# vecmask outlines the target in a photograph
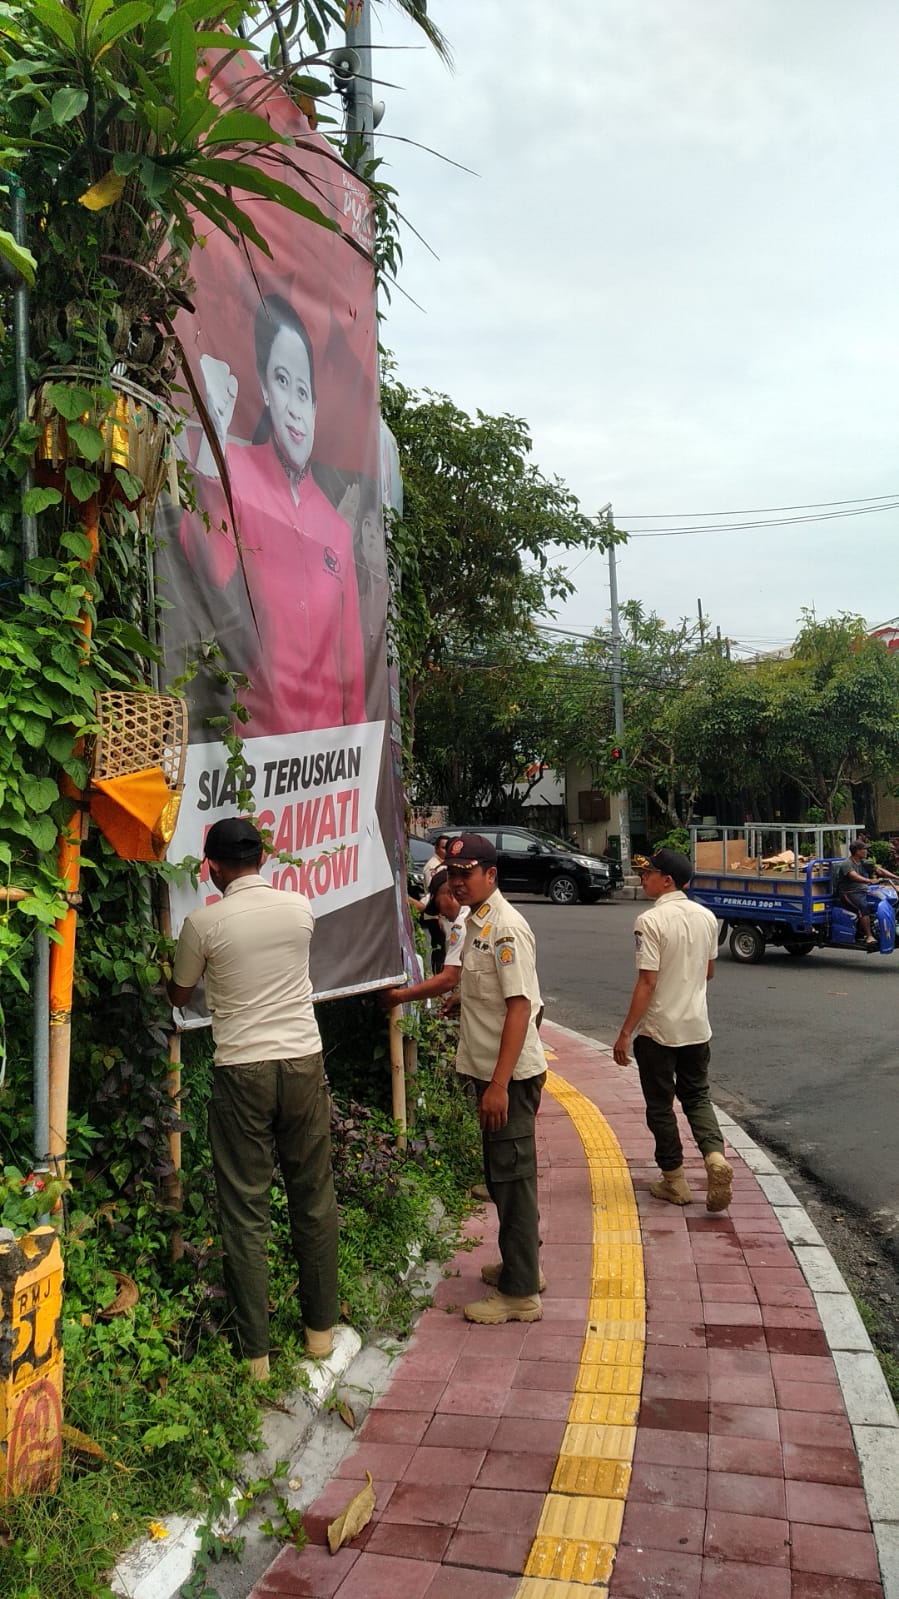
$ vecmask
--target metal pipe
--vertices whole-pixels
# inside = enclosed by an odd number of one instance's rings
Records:
[[[33,1022],[34,1172],[39,1173],[49,1170],[49,975],[50,957],[48,935],[37,929],[35,936],[33,971]]]
[[[357,170],[363,170],[374,159],[374,111],[373,107],[370,0],[362,0],[361,4],[347,8],[347,15],[352,17],[346,27],[345,35],[347,47],[354,49],[360,58],[360,67],[352,82],[352,89],[347,102],[347,129],[355,158],[353,163]]]
[[[34,933],[34,951],[32,981],[33,1032],[33,1170],[39,1174],[49,1169],[49,939],[44,930],[36,926]],[[13,305],[15,376],[18,420],[22,424],[28,420],[29,394],[28,368],[29,350],[29,294],[27,282],[19,275],[15,286]],[[34,483],[30,466],[22,479],[23,508],[21,514],[23,565],[25,569],[25,591],[30,594],[34,590],[27,577],[28,564],[37,558],[39,552],[36,516],[24,510],[24,497]],[[25,191],[13,177],[11,181],[11,230],[18,246],[25,247],[27,242],[26,202]]]
[[[66,887],[68,904],[67,913],[55,924],[58,937],[50,953],[50,1054],[49,1058],[50,1104],[49,1148],[54,1170],[64,1176],[66,1154],[75,952],[77,924],[77,904],[81,862],[81,845],[87,829],[88,814],[83,795],[71,779],[64,775],[59,785],[62,795],[75,803],[74,815],[58,839],[58,872]],[[93,575],[99,551],[99,502],[95,495],[84,506],[84,530],[90,542],[92,552],[81,564],[89,575]],[[89,655],[92,627],[90,616],[84,612],[75,624],[83,636],[85,658]]]

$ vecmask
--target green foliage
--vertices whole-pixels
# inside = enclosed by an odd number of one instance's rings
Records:
[[[167,1513],[203,1509],[233,1477],[238,1456],[258,1437],[258,1396],[222,1334],[226,1321],[205,1128],[209,1039],[194,1033],[186,1042],[186,1077],[192,1085],[185,1125],[185,1205],[179,1216],[160,1205],[154,1183],[131,1171],[125,1184],[117,1181],[103,1152],[105,1134],[81,1121],[70,1139],[72,1190],[66,1199],[64,1336],[67,1421],[94,1439],[108,1455],[100,1470],[85,1478],[67,1456],[58,1495],[3,1507],[12,1542],[4,1552],[4,1577],[13,1593],[25,1592],[29,1582],[56,1599],[103,1593],[102,1579],[122,1548]],[[406,1154],[398,1153],[394,1128],[386,1114],[348,1103],[335,1112],[335,1170],[340,1211],[339,1282],[348,1317],[356,1327],[407,1331],[420,1300],[402,1272],[421,1247],[439,1259],[449,1244],[431,1240],[433,1204],[439,1198],[451,1220],[465,1213],[468,1189],[479,1175],[480,1147],[476,1117],[451,1068],[452,1031],[431,1012],[420,1016],[420,1067],[409,1097],[418,1117]],[[302,1341],[286,1207],[276,1187],[271,1254],[272,1341],[282,1352],[273,1364],[273,1394],[296,1384]],[[27,1146],[27,1085],[13,1081],[0,1091],[2,1141]],[[114,1270],[129,1273],[140,1285],[141,1297],[133,1312],[106,1322],[100,1314],[115,1294]],[[209,1528],[195,1587],[201,1593],[212,1563],[225,1551]],[[294,1536],[275,1495],[272,1536]],[[118,1152],[142,1130],[127,1118],[119,1122]],[[181,1261],[172,1261],[171,1245],[177,1231],[184,1251]],[[22,1164],[6,1183],[21,1192]],[[372,1060],[370,1072],[390,1073]],[[128,1094],[128,1079],[119,1078],[120,1091]]]
[[[109,336],[93,309],[98,294],[117,355],[134,356],[136,329],[143,323],[144,366],[165,374],[165,348],[151,330],[171,317],[182,300],[190,251],[204,222],[236,240],[248,239],[267,254],[268,246],[248,212],[231,197],[232,188],[267,199],[323,227],[337,226],[284,180],[303,157],[261,114],[265,96],[257,92],[253,112],[239,103],[240,75],[228,63],[260,46],[237,35],[256,11],[243,0],[224,6],[171,7],[166,0],[134,0],[116,7],[93,0],[42,0],[40,6],[9,0],[0,19],[0,65],[7,88],[0,123],[4,161],[24,189],[31,215],[36,265],[36,353],[66,362]],[[267,94],[274,94],[278,79],[271,77]]]
[[[691,838],[688,828],[673,828],[662,836],[654,840],[652,846],[654,852],[665,848],[681,852],[689,858],[691,849]]]
[[[622,639],[621,646],[624,730],[620,739],[613,728],[611,639],[599,630],[588,639],[560,644],[547,664],[556,684],[555,743],[549,758],[560,766],[572,759],[591,769],[596,787],[613,793],[623,786],[648,793],[667,822],[678,828],[689,818],[700,783],[700,768],[682,736],[682,704],[695,674],[708,668],[719,658],[711,648],[700,650],[697,625],[684,620],[672,627],[634,600],[621,606]],[[623,750],[623,759],[613,757],[615,749]]]
[[[451,818],[513,821],[538,777],[542,758],[558,748],[558,704],[556,679],[548,669],[547,654],[535,634],[528,647],[520,640],[500,636],[486,644],[476,642],[458,656],[432,668],[419,701],[416,722],[416,763],[423,792],[433,804],[445,806]],[[524,784],[521,798],[515,785]]]
[[[889,867],[892,861],[893,853],[891,846],[887,840],[871,840],[868,844],[867,854],[869,859],[878,865]]]
[[[849,801],[852,785],[887,781],[899,768],[899,663],[880,640],[869,637],[861,618],[842,616],[819,622],[806,612],[791,656],[748,661],[726,659],[717,640],[703,641],[697,625],[685,619],[671,628],[635,601],[623,605],[622,672],[625,726],[621,740],[613,733],[610,642],[606,634],[562,645],[544,662],[544,671],[556,682],[555,744],[545,748],[544,758],[557,766],[572,758],[591,768],[597,785],[611,793],[623,784],[647,792],[667,824],[678,828],[687,821],[700,794],[721,794],[759,818],[779,813],[785,793],[791,810],[804,811],[809,822],[836,821]],[[621,746],[624,761],[612,760],[612,749]]]
[[[569,551],[604,548],[608,530],[583,515],[574,496],[558,478],[546,478],[529,459],[532,446],[526,423],[509,415],[466,414],[445,395],[416,393],[394,380],[382,386],[382,412],[397,441],[404,484],[404,517],[390,528],[390,553],[398,596],[393,643],[404,684],[407,746],[413,748],[419,699],[428,691],[432,673],[478,649],[490,661],[497,644],[517,641],[528,652],[534,643],[533,617],[574,590],[565,566],[550,554],[553,549]],[[424,770],[427,756],[415,751]]]

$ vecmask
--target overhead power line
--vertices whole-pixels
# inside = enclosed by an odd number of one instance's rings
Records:
[[[815,516],[801,516],[707,525],[692,525],[676,528],[658,528],[629,533],[627,539],[678,537],[700,534],[746,531],[806,524],[815,524],[831,520],[864,515],[899,509],[899,498],[888,503],[858,507],[851,510],[831,511]]]
[[[834,500],[823,502],[809,502],[800,504],[714,511],[697,511],[670,513],[639,513],[622,516],[622,520],[680,520],[696,517],[724,517],[765,515],[799,510],[828,509],[835,506],[858,505],[879,501],[899,499],[899,491],[890,494],[857,496],[850,499]]]

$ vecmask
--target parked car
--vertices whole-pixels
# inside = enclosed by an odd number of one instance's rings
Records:
[[[423,869],[434,853],[433,843],[427,839],[421,838],[413,835],[408,838],[407,861],[407,891],[411,898],[421,899],[425,896]]]
[[[498,882],[502,892],[526,892],[546,895],[553,903],[567,905],[583,902],[591,903],[610,894],[613,886],[613,875],[608,862],[579,851],[568,842],[552,835],[539,834],[518,826],[472,824],[468,827],[430,829],[434,839],[444,834],[451,837],[463,832],[477,832],[495,844],[498,852]]]

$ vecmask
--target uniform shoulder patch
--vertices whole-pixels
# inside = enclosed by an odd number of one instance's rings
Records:
[[[636,950],[638,954],[642,949],[643,941],[643,931],[635,929],[634,936]]]
[[[510,934],[501,934],[495,941],[495,951],[497,962],[505,967],[516,963],[517,957],[514,935]]]
[[[474,913],[476,920],[483,921],[489,914],[489,902],[484,902]]]

